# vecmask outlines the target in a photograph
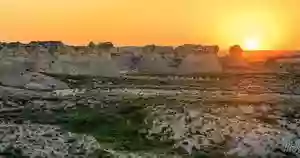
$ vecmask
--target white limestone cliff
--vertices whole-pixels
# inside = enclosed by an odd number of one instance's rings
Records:
[[[189,53],[183,60],[178,69],[178,74],[184,75],[200,73],[218,73],[222,72],[222,67],[218,59],[217,52],[218,50],[217,46],[213,46],[215,47],[200,47],[192,52],[194,53]]]
[[[82,55],[84,56],[79,55],[75,56],[69,55],[63,55],[59,56],[58,60],[51,64],[51,67],[49,71],[51,73],[65,74],[74,75],[88,75],[95,76],[114,77],[118,77],[120,73],[115,61],[111,60],[111,58],[109,54],[99,56],[94,54],[95,55]]]
[[[174,48],[170,46],[161,46],[149,45],[142,47],[131,46],[121,47],[113,47],[112,43],[97,44],[86,46],[70,46],[64,45],[59,42],[34,42],[28,45],[13,44],[8,46],[4,46],[0,51],[1,60],[4,61],[1,65],[6,62],[8,65],[16,62],[23,63],[24,67],[28,68],[32,71],[37,72],[43,72],[60,74],[81,75],[87,75],[113,77],[117,77],[124,73],[129,73],[133,72],[137,73],[158,74],[178,74],[185,75],[197,73],[203,73],[208,72],[217,73],[222,71],[222,67],[219,63],[217,54],[218,50],[218,46],[206,46],[187,44]]]
[[[171,74],[176,72],[176,68],[171,66],[170,62],[172,62],[160,54],[154,53],[148,54],[143,54],[140,61],[139,62],[138,66],[138,70],[140,73],[155,74]]]
[[[140,56],[138,55],[136,55],[132,52],[123,52],[125,53],[114,54],[113,59],[117,64],[118,68],[120,69],[121,73],[126,73],[124,74],[132,73],[137,71],[138,62],[140,61]]]
[[[16,65],[6,67],[6,69],[2,69],[0,73],[0,79],[1,85],[6,86],[20,88],[42,90],[67,89],[68,89],[68,85],[65,83],[48,76],[41,74],[37,72],[31,72],[27,71],[25,67],[21,64],[14,64]]]

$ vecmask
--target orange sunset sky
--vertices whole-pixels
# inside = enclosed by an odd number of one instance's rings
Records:
[[[92,40],[95,41],[110,41],[118,45],[142,45],[146,44],[177,45],[185,43],[218,44],[222,48],[226,48],[234,44],[239,44],[245,47],[260,49],[300,49],[300,26],[300,15],[300,0],[0,0],[0,12],[1,16],[0,29],[0,41],[18,41],[27,42],[33,40],[60,40],[70,44],[85,44]]]

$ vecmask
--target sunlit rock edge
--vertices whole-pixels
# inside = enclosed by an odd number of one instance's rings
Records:
[[[142,47],[133,46],[119,47],[115,47],[110,43],[101,43],[97,45],[81,46],[72,46],[66,45],[60,42],[49,42],[32,42],[28,44],[16,43],[2,43],[0,49],[1,68],[0,72],[13,65],[16,67],[14,71],[24,72],[24,69],[36,72],[42,72],[54,74],[87,75],[110,77],[117,77],[121,75],[134,73],[151,74],[170,74],[185,75],[201,73],[218,73],[222,72],[222,65],[219,60],[218,55],[219,47],[215,45],[209,46],[186,44],[178,47],[149,45]]]

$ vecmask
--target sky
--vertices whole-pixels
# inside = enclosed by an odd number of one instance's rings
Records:
[[[0,27],[0,41],[17,41],[26,42],[34,40],[59,40],[69,44],[73,44],[77,45],[86,44],[90,41],[101,42],[110,41],[118,45],[143,45],[147,44],[168,45],[178,45],[186,43],[214,45],[213,44],[219,45],[223,49],[235,44],[239,44],[250,49],[300,49],[300,27],[298,27],[300,20],[300,0],[50,0],[0,0],[0,12],[1,16]]]

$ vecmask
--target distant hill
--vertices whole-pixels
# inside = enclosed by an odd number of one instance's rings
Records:
[[[271,58],[283,57],[294,56],[300,55],[300,51],[298,50],[256,50],[252,51],[244,51],[244,56],[247,60],[252,61],[262,61]]]

